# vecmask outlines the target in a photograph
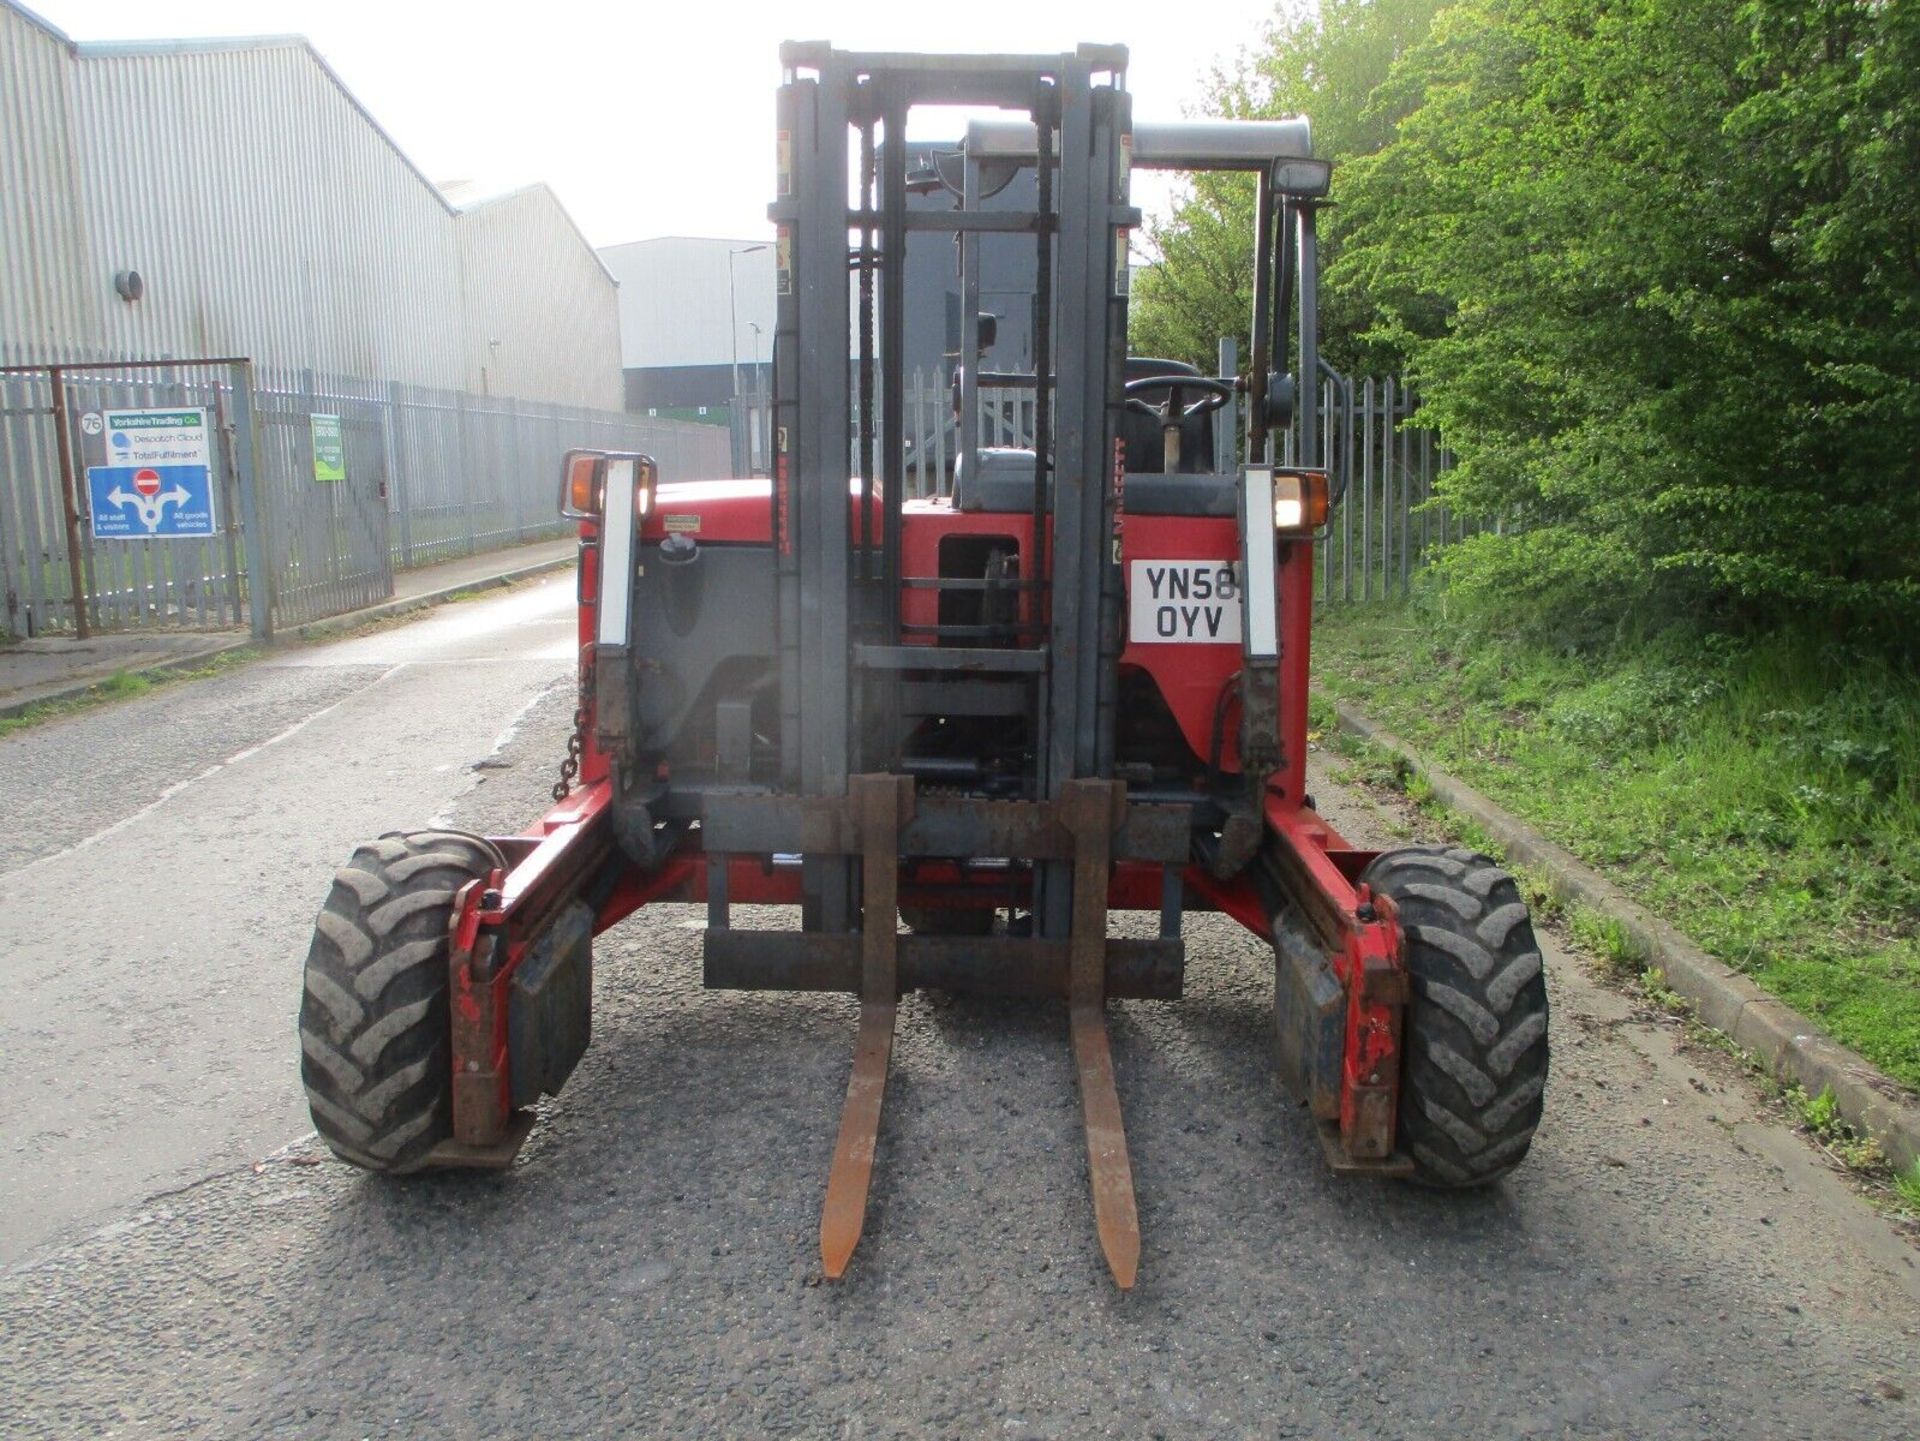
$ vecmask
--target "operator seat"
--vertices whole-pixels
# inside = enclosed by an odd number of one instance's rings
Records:
[[[1127,510],[1144,514],[1219,517],[1236,515],[1237,490],[1234,476],[1215,474],[1214,417],[1206,408],[1179,418],[1179,470],[1166,472],[1163,422],[1130,406],[1121,410],[1119,436],[1125,448]],[[1036,456],[1032,448],[980,447],[975,454],[962,449],[957,457],[952,493],[954,507],[964,513],[1021,514],[1032,510]],[[1165,390],[1149,385],[1131,398],[1166,406],[1180,377],[1209,379],[1189,363],[1150,357],[1128,357],[1124,378],[1130,387],[1162,376],[1170,378]],[[1192,406],[1204,392],[1189,389],[1182,400],[1183,409]],[[1052,509],[1051,476],[1042,504]]]
[[[978,450],[978,466],[970,465],[965,450],[959,456],[952,491],[953,507],[960,512],[1017,515],[1030,513],[1033,501],[1035,454],[1031,449],[983,447]],[[1125,504],[1129,513],[1197,517],[1230,517],[1236,514],[1238,490],[1234,475],[1143,473],[1126,475]],[[1053,498],[1050,477],[1042,503],[1050,512]]]
[[[1126,450],[1126,469],[1129,474],[1160,474],[1166,472],[1163,423],[1130,406],[1121,413],[1121,434]],[[1180,446],[1178,474],[1211,473],[1215,467],[1213,416],[1203,412],[1179,418]],[[1202,372],[1189,363],[1161,358],[1129,356],[1125,363],[1125,379],[1129,387],[1162,376],[1202,376]],[[1165,407],[1173,397],[1174,386],[1131,392],[1151,405]],[[1183,405],[1191,406],[1201,392],[1188,390],[1183,395]]]

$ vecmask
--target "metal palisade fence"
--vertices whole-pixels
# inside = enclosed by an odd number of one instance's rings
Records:
[[[259,634],[375,603],[392,595],[394,570],[566,533],[555,507],[560,457],[571,446],[640,450],[655,457],[665,478],[708,479],[731,474],[727,431],[721,427],[302,371],[257,370],[243,359],[17,368],[0,373],[0,633],[21,636],[101,629],[250,627]],[[184,428],[155,434],[179,444],[175,452],[126,446],[126,426],[178,420]]]
[[[1286,464],[1309,464],[1328,470],[1334,501],[1328,526],[1315,547],[1320,596],[1327,602],[1362,601],[1406,594],[1412,575],[1432,551],[1481,527],[1445,506],[1434,485],[1452,462],[1436,431],[1412,423],[1419,399],[1403,379],[1326,377],[1317,392],[1321,454],[1311,458],[1298,455],[1298,424],[1280,436],[1280,459]],[[950,372],[915,370],[904,387],[904,460],[908,491],[914,497],[950,495],[958,439]],[[1033,435],[1035,394],[1030,384],[1026,389],[981,389],[977,421],[980,446],[1026,446]],[[1222,455],[1238,450],[1229,440],[1240,430],[1236,415],[1223,411],[1217,448]]]
[[[1339,603],[1406,595],[1412,577],[1432,551],[1482,528],[1444,504],[1435,484],[1453,462],[1437,431],[1411,423],[1419,404],[1417,395],[1401,378],[1324,378],[1318,393],[1320,454],[1310,458],[1299,454],[1297,422],[1281,438],[1281,462],[1326,469],[1333,500],[1328,523],[1316,546],[1316,570],[1322,602]]]

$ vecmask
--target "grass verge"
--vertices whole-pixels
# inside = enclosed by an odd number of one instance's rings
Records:
[[[1387,803],[1381,813],[1390,833],[1404,840],[1436,839],[1435,831],[1454,843],[1470,845],[1490,855],[1513,875],[1537,925],[1554,929],[1564,946],[1587,960],[1597,974],[1683,1030],[1688,1043],[1724,1054],[1747,1075],[1760,1095],[1882,1211],[1920,1237],[1920,1162],[1904,1173],[1895,1171],[1878,1144],[1842,1121],[1832,1094],[1809,1098],[1802,1087],[1776,1077],[1759,1057],[1700,1019],[1694,1004],[1668,987],[1664,973],[1617,920],[1580,901],[1565,904],[1554,894],[1549,877],[1510,857],[1498,838],[1484,831],[1472,818],[1447,807],[1404,759],[1355,734],[1339,730],[1332,702],[1317,691],[1312,698],[1311,734],[1343,762],[1332,771],[1335,779],[1368,788]],[[1392,798],[1404,801],[1404,812],[1397,820]]]
[[[1920,681],[1858,656],[1837,656],[1788,639],[1741,645],[1676,632],[1617,642],[1600,652],[1555,648],[1539,639],[1467,632],[1417,603],[1329,609],[1316,628],[1316,682],[1328,693],[1359,705],[1433,759],[1595,867],[1723,961],[1814,1018],[1839,1039],[1909,1085],[1920,1087]],[[1612,938],[1595,935],[1589,941],[1604,955]]]
[[[78,695],[31,705],[17,715],[0,717],[0,737],[121,700],[142,695],[158,687],[219,675],[248,663],[265,653],[261,648],[250,646],[214,654],[200,665],[167,669],[115,672]]]

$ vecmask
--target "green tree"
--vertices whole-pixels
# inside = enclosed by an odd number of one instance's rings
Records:
[[[1342,199],[1342,160],[1375,151],[1392,137],[1396,112],[1377,103],[1376,93],[1397,59],[1424,37],[1443,0],[1325,0],[1319,5],[1281,7],[1259,46],[1245,52],[1231,70],[1213,75],[1206,113],[1239,118],[1273,118],[1305,113],[1312,120],[1316,154],[1336,161],[1334,201]],[[1195,176],[1189,192],[1170,218],[1149,227],[1149,241],[1161,260],[1139,276],[1131,311],[1134,350],[1186,359],[1211,368],[1220,336],[1237,336],[1244,357],[1250,324],[1254,188],[1249,176],[1215,174]],[[1366,299],[1332,288],[1323,294],[1323,347],[1337,366],[1362,364],[1360,336],[1372,320]],[[1323,257],[1337,256],[1343,236],[1341,211],[1329,209],[1321,227]]]
[[[1812,620],[1910,643],[1920,611],[1914,556],[1920,544],[1920,262],[1920,0],[1470,0],[1444,11],[1377,93],[1378,113],[1402,116],[1391,141],[1348,167],[1341,247],[1330,288],[1374,310],[1373,344],[1408,356],[1430,420],[1460,459],[1447,481],[1455,505],[1522,521],[1520,535],[1482,537],[1448,559],[1455,580],[1515,604],[1555,602],[1614,617],[1638,604],[1758,625]]]

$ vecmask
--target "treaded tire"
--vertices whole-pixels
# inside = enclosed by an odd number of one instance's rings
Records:
[[[459,889],[502,863],[497,849],[478,837],[454,832],[427,831],[393,835],[359,846],[339,872],[319,913],[305,967],[299,1026],[302,1076],[315,1129],[339,1158],[368,1170],[402,1173],[418,1169],[434,1146],[451,1133],[450,1017],[447,999],[449,924]]]
[[[1462,847],[1412,846],[1384,853],[1370,864],[1361,879],[1398,908],[1412,990],[1403,1039],[1405,1058],[1399,1109],[1399,1145],[1415,1162],[1415,1181],[1451,1188],[1485,1185],[1515,1168],[1525,1156],[1541,1117],[1548,1066],[1548,1005],[1542,961],[1525,904],[1513,879],[1485,855]]]

